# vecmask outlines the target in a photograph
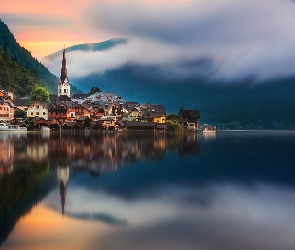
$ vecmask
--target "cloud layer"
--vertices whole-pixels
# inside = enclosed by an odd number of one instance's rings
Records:
[[[200,0],[163,2],[153,3],[146,1],[96,1],[83,11],[84,21],[93,32],[109,33],[114,37],[125,37],[130,40],[126,45],[117,47],[107,51],[99,52],[72,52],[68,54],[68,67],[73,77],[83,77],[90,74],[97,73],[101,74],[108,70],[116,69],[128,64],[152,67],[156,68],[161,77],[176,78],[189,78],[197,76],[203,76],[232,81],[252,76],[259,80],[288,76],[295,73],[295,38],[293,28],[295,20],[295,3],[290,0],[243,0],[239,1],[229,0],[214,0],[210,1]],[[54,68],[50,62],[44,63],[58,75],[59,68]]]

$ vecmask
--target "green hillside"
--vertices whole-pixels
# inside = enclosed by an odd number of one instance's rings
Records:
[[[15,61],[15,58],[11,58],[7,53],[6,49],[0,49],[0,89],[11,91],[15,97],[20,97],[31,93],[40,83],[38,75],[34,72]]]
[[[0,47],[3,51],[5,46],[9,57],[13,58],[14,61],[19,63],[24,66],[36,73],[40,80],[41,84],[45,85],[50,93],[57,93],[57,86],[58,79],[56,76],[49,72],[49,70],[35,58],[31,54],[31,52],[24,48],[19,45],[10,31],[7,25],[0,20]],[[74,86],[71,86],[71,92],[72,94],[81,92]],[[17,88],[25,88],[22,82],[19,82],[20,86]],[[28,94],[30,93],[25,93]]]

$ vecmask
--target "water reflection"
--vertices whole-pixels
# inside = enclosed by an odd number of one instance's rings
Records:
[[[227,133],[223,132],[210,139],[202,134],[193,133],[172,135],[168,134],[87,134],[50,134],[48,138],[39,133],[29,133],[20,139],[0,139],[0,145],[12,147],[10,151],[15,153],[11,171],[4,171],[0,180],[0,196],[1,200],[0,221],[1,246],[5,249],[44,249],[48,244],[48,248],[79,249],[160,249],[293,249],[295,245],[293,234],[295,228],[294,155],[295,137],[294,133]],[[9,160],[3,157],[5,163]]]

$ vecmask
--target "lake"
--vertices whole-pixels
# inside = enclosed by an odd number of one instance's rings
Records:
[[[196,250],[250,250],[295,250],[295,131],[221,131],[216,134],[188,133],[179,134],[147,133],[53,133],[31,132],[19,134],[0,133],[0,249],[59,249],[164,250]]]

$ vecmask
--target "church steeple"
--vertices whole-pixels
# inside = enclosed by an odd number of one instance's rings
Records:
[[[63,52],[62,66],[61,70],[61,74],[60,79],[62,83],[63,81],[64,83],[65,79],[67,79],[67,72],[66,63],[65,50],[65,46]]]
[[[66,52],[65,48],[64,46],[63,53],[63,57],[62,61],[61,74],[58,85],[58,98],[61,95],[65,95],[69,97],[70,97],[70,84],[67,73],[66,60],[65,52]]]

